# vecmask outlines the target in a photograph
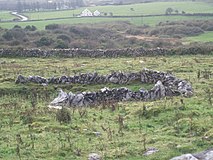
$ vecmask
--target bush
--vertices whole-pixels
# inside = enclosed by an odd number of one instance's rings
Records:
[[[52,44],[53,42],[53,40],[47,37],[44,37],[40,38],[40,40],[35,42],[38,48],[39,47],[44,46],[48,46]]]
[[[61,35],[57,36],[57,39],[60,39],[64,41],[70,42],[70,37],[66,35]]]
[[[56,116],[56,120],[60,122],[61,123],[70,123],[71,121],[71,115],[68,109],[67,109],[63,107],[62,109],[57,111]]]
[[[26,34],[23,29],[17,28],[15,29],[10,30],[10,31],[14,38],[18,40],[22,40],[26,35]]]
[[[2,35],[2,36],[5,40],[9,41],[13,39],[13,36],[11,32],[9,31],[7,31],[7,32]]]
[[[49,30],[54,30],[59,28],[59,25],[57,24],[50,24],[44,27],[46,28],[44,29]]]
[[[58,49],[64,49],[69,48],[67,44],[61,40],[58,40],[56,45],[55,48]]]
[[[14,29],[18,29],[16,28],[21,29],[21,26],[17,25],[16,25],[12,28]]]
[[[27,25],[25,28],[25,30],[30,31],[36,31],[37,29],[34,25],[30,26],[31,25]]]
[[[136,35],[144,34],[143,30],[139,29],[130,28],[132,29],[128,29],[126,32],[127,34]]]
[[[20,41],[15,40],[11,42],[10,45],[12,46],[16,46],[20,44]]]
[[[198,35],[204,33],[204,32],[201,28],[192,26],[176,25],[172,26],[174,25],[168,25],[170,26],[166,26],[158,27],[149,31],[149,35],[158,35],[156,36],[162,35],[177,36],[177,35],[182,36],[193,36]]]

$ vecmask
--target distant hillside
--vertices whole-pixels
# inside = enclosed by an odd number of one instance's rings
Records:
[[[213,2],[210,0],[164,0],[0,0],[0,10],[16,10],[20,12],[23,11],[30,11],[49,10],[57,10],[72,9],[84,6],[101,5],[114,5],[112,4],[120,5],[125,4],[140,3],[159,2],[168,1],[166,2],[173,1],[175,2],[180,1],[192,1],[199,2],[197,1],[206,2]]]
[[[20,12],[25,11],[31,11],[48,10],[56,10],[71,9],[79,7],[85,6],[86,4],[84,0],[26,0],[0,0],[0,10],[16,10]]]
[[[180,1],[178,2],[185,1],[194,1],[199,2],[197,1],[204,2],[213,2],[210,0],[85,0],[86,4],[94,4],[98,5],[111,4],[126,4],[137,3],[141,3],[156,2],[172,2],[172,1],[176,2]]]

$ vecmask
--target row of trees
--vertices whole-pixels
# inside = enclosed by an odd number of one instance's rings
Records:
[[[165,14],[168,15],[173,13],[177,14],[181,13],[176,9],[174,9],[169,7],[169,8],[166,9]],[[185,11],[180,12],[183,14],[185,14]]]
[[[0,9],[5,10],[17,10],[18,12],[27,11],[32,11],[49,10],[54,10],[71,9],[73,8],[85,6],[84,0],[59,0],[45,1],[31,1],[21,0],[17,0],[12,2],[10,1],[1,1],[0,4]]]

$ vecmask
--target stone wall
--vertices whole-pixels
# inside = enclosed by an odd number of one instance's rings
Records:
[[[141,71],[134,73],[129,73],[115,72],[108,75],[99,75],[96,73],[92,74],[88,73],[89,74],[83,74],[76,76],[64,76],[57,78],[53,78],[47,79],[37,76],[31,76],[27,78],[21,75],[17,77],[16,83],[26,83],[30,82],[43,84],[52,83],[56,84],[65,83],[70,84],[74,83],[87,84],[102,84],[111,83],[120,84],[124,84],[132,82],[139,81],[142,83],[150,83],[155,84],[153,88],[149,90],[141,89],[136,92],[124,87],[120,88],[115,88],[111,89],[107,88],[104,88],[96,92],[84,92],[75,94],[71,92],[69,93],[64,92],[61,90],[57,98],[51,102],[51,106],[60,106],[67,105],[72,107],[87,106],[110,102],[114,102],[130,100],[139,100],[144,101],[155,100],[163,98],[167,96],[175,96],[182,95],[187,97],[192,96],[193,90],[191,84],[185,80],[180,79],[171,74],[152,70],[145,69]]]
[[[12,48],[6,49],[0,49],[0,57],[52,57],[62,57],[66,58],[71,57],[69,58],[78,57],[133,57],[148,56],[169,55],[174,55],[179,54],[177,55],[194,54],[209,54],[213,51],[213,47],[199,46],[195,46],[197,47],[185,47],[168,49],[164,48],[158,48],[150,49],[138,48],[132,49],[134,48],[120,49],[105,50],[99,49],[95,50],[81,49],[52,49],[48,50],[34,49],[10,49]]]

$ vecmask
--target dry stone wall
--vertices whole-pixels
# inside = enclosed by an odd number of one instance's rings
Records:
[[[104,84],[108,83],[121,84],[126,84],[132,82],[139,81],[142,83],[150,83],[155,84],[153,88],[149,90],[141,89],[136,92],[124,87],[120,88],[115,88],[111,89],[107,88],[104,88],[96,92],[85,92],[73,94],[72,92],[68,93],[64,92],[61,90],[57,98],[51,102],[51,106],[59,106],[66,105],[74,107],[89,106],[108,102],[115,101],[138,100],[146,101],[159,99],[163,98],[167,96],[175,96],[182,95],[188,97],[193,94],[193,90],[191,85],[188,81],[180,79],[169,73],[156,71],[152,70],[145,69],[139,72],[131,73],[114,72],[110,74],[106,75],[100,75],[96,73],[91,73],[83,74],[72,76],[66,76],[47,78],[48,79],[38,76],[33,76],[25,77],[20,74],[17,78],[16,83],[36,83],[44,85],[51,84],[76,84],[74,83],[83,84]]]
[[[0,49],[0,57],[52,57],[62,57],[66,58],[71,57],[69,58],[78,57],[128,57],[132,57],[149,56],[168,55],[172,55],[179,54],[177,55],[194,54],[211,54],[213,50],[213,47],[203,47],[197,46],[195,47],[190,47],[174,48],[170,49],[166,48],[161,48],[147,49],[141,48],[113,49],[104,50],[100,49],[93,50],[83,49],[51,49],[47,50],[37,49],[14,49],[10,48],[6,49]]]

